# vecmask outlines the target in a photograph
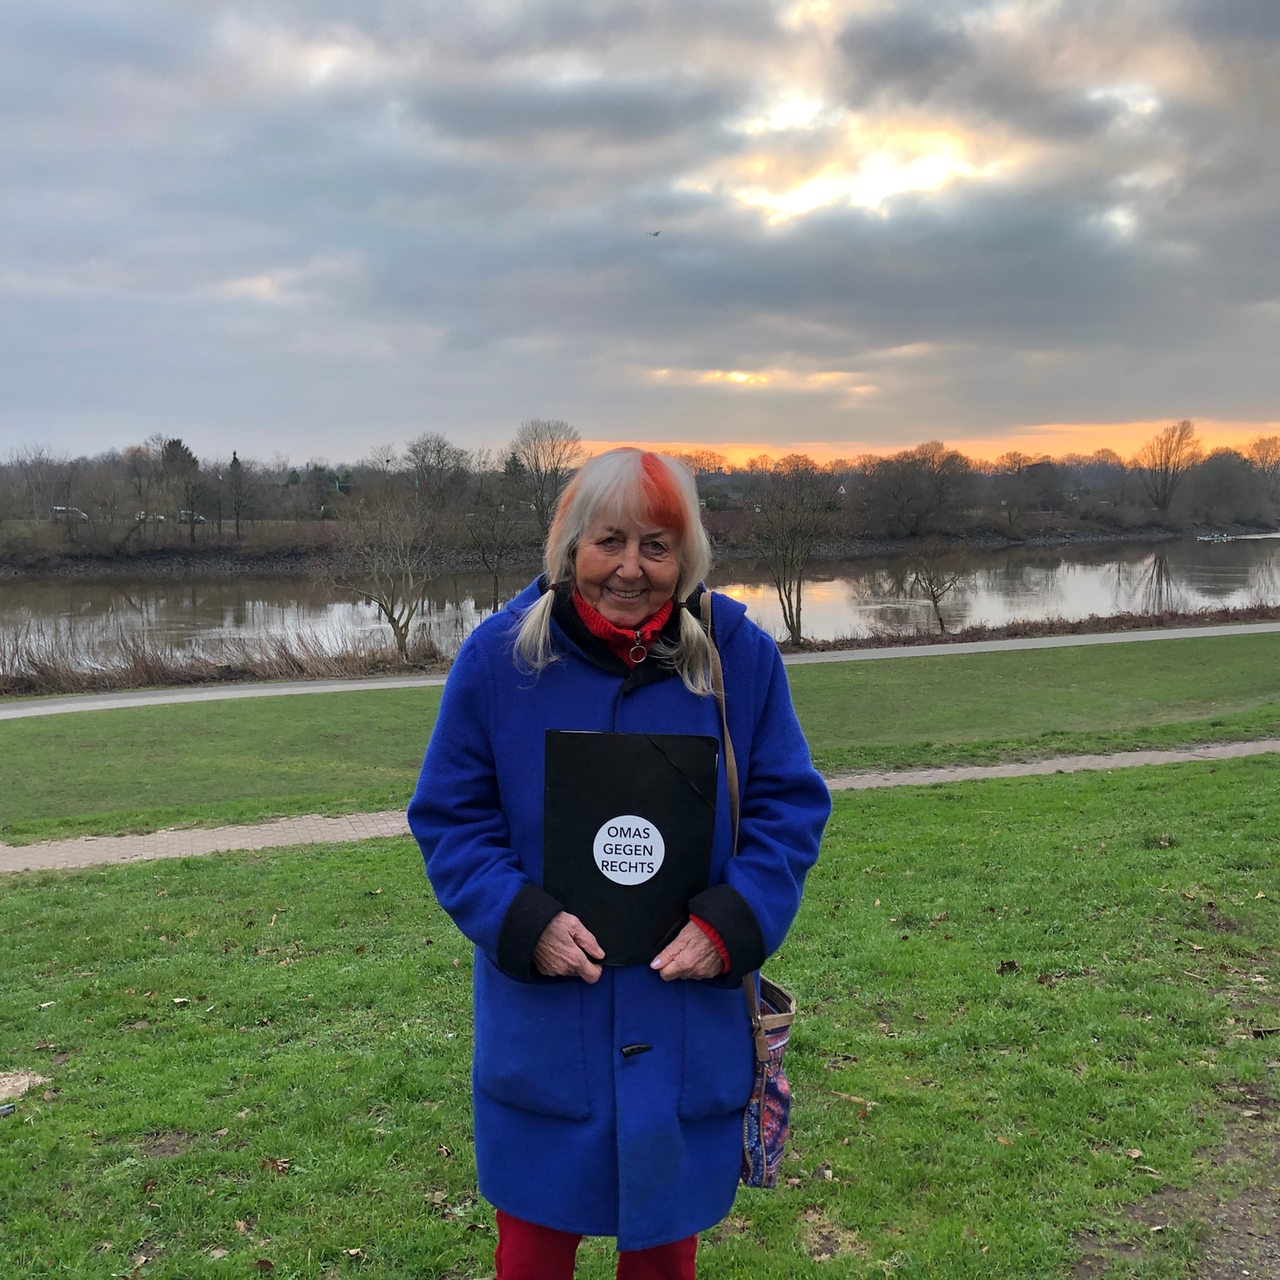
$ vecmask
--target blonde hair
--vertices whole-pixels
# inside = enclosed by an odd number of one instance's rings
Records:
[[[555,586],[575,583],[575,559],[579,544],[590,529],[603,521],[672,528],[678,535],[680,572],[673,595],[681,629],[676,643],[661,642],[652,649],[654,657],[672,667],[691,691],[703,696],[711,693],[709,643],[700,622],[683,607],[683,601],[705,577],[711,565],[710,545],[701,521],[697,491],[692,474],[676,460],[635,448],[618,448],[596,456],[583,465],[561,496],[544,550],[544,572],[551,587],[523,615],[513,648],[518,665],[536,674],[558,658],[551,643],[550,626]]]

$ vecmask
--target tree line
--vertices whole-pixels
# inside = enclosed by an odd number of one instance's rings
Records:
[[[495,602],[504,568],[537,553],[562,489],[586,455],[578,430],[561,419],[529,419],[502,450],[465,450],[437,432],[423,433],[401,449],[380,446],[351,466],[312,461],[299,468],[280,456],[267,463],[240,457],[201,459],[180,439],[159,435],[126,449],[72,459],[35,447],[16,451],[0,467],[0,549],[11,549],[37,528],[56,549],[125,556],[155,546],[260,544],[266,527],[323,528],[329,553],[320,572],[334,585],[377,604],[403,654],[428,581],[454,565],[481,565],[492,577]],[[800,642],[803,575],[812,556],[859,539],[902,539],[919,549],[938,539],[996,533],[1015,538],[1046,528],[1088,527],[1117,533],[1155,523],[1169,527],[1275,524],[1280,511],[1280,436],[1260,436],[1243,449],[1204,450],[1189,420],[1160,429],[1128,461],[1111,449],[1054,458],[1011,451],[988,463],[931,440],[887,455],[866,455],[819,464],[805,454],[755,458],[738,467],[710,448],[679,454],[695,475],[714,542],[758,554],[773,574],[788,633]]]
[[[466,450],[437,433],[423,433],[402,448],[374,448],[358,463],[333,465],[316,459],[299,466],[278,455],[269,462],[231,457],[199,459],[181,439],[158,436],[120,450],[73,458],[36,446],[14,450],[0,466],[0,520],[46,522],[65,527],[70,545],[100,550],[123,549],[148,541],[190,541],[228,531],[237,539],[264,522],[318,522],[346,516],[351,498],[391,483],[412,487],[418,501],[443,515],[511,500],[545,534],[561,486],[586,456],[578,431],[561,419],[524,421],[507,448]],[[1165,526],[1271,524],[1280,512],[1280,435],[1260,436],[1243,448],[1202,449],[1193,423],[1183,420],[1159,431],[1128,460],[1112,449],[1054,457],[1010,451],[992,461],[971,459],[935,440],[892,453],[816,462],[806,455],[758,456],[737,467],[710,448],[678,454],[695,474],[707,512],[753,512],[782,485],[814,484],[854,537],[901,538],[979,530],[1021,532],[1049,522],[1046,517],[1070,517],[1121,530],[1159,522]]]
[[[392,485],[412,492],[419,505],[451,514],[481,502],[510,497],[522,504],[545,532],[561,487],[585,456],[578,431],[559,419],[523,422],[508,448],[465,450],[438,433],[423,433],[399,451],[392,446],[374,447],[359,463],[334,465],[317,459],[298,467],[279,454],[269,462],[241,458],[235,449],[228,458],[199,459],[183,440],[158,435],[128,448],[73,458],[36,445],[17,449],[0,466],[0,520],[64,525],[74,547],[122,551],[145,541],[175,542],[175,531],[192,543],[213,532],[229,532],[239,541],[257,524],[321,522],[349,516],[353,502]]]

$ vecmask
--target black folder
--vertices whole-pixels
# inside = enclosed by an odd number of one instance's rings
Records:
[[[605,965],[647,964],[687,922],[689,899],[708,886],[715,814],[718,740],[696,735],[546,731],[543,887],[592,930],[605,953]]]

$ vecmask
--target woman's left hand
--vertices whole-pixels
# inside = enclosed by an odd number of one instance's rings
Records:
[[[705,933],[695,924],[687,922],[675,939],[659,953],[651,963],[651,968],[658,972],[665,982],[680,979],[706,979],[718,976],[722,972],[723,964],[720,954]]]

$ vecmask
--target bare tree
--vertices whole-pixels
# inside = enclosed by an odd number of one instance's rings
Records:
[[[28,518],[35,520],[49,519],[53,505],[66,505],[61,497],[71,466],[70,460],[64,456],[52,454],[42,447],[32,446],[13,451],[11,462],[21,494],[21,504]]]
[[[908,557],[909,575],[906,580],[906,593],[910,595],[922,595],[930,601],[941,635],[949,633],[940,605],[943,599],[965,577],[966,565],[962,556],[947,551],[939,539],[932,537],[925,539]]]
[[[123,473],[123,461],[119,455],[110,454],[96,460],[89,465],[83,480],[83,506],[88,518],[88,525],[93,543],[100,548],[112,547],[118,552],[134,534],[137,527],[130,491]]]
[[[233,450],[231,461],[226,471],[228,499],[230,503],[236,541],[242,538],[242,525],[247,516],[253,489],[253,480],[245,466],[238,457],[237,451]]]
[[[910,449],[872,461],[865,486],[866,520],[871,528],[909,537],[922,535],[955,522],[968,499],[972,484],[972,463],[960,453],[937,441],[929,441]]]
[[[696,477],[717,474],[727,469],[728,463],[724,455],[706,448],[696,448],[673,456],[684,463]]]
[[[341,550],[319,575],[322,584],[354,595],[375,606],[390,627],[402,661],[409,662],[409,633],[423,606],[427,587],[444,566],[436,525],[406,477],[379,470],[377,464],[368,464],[370,473],[351,496],[339,499],[339,512],[345,523]]]
[[[1131,499],[1131,468],[1115,450],[1102,447],[1080,465],[1081,478],[1095,490],[1100,501],[1118,508],[1123,506]]]
[[[84,508],[89,500],[78,491],[84,487],[81,475],[85,462],[83,458],[73,460],[65,459],[53,467],[49,477],[53,505],[48,514],[56,518],[61,527],[64,540],[70,547],[84,543],[84,536],[89,530],[89,517]]]
[[[1195,428],[1191,420],[1182,420],[1163,429],[1143,446],[1134,457],[1133,465],[1151,503],[1163,516],[1167,516],[1176,492],[1188,472],[1200,459],[1202,450],[1195,437]]]
[[[797,646],[802,643],[803,576],[833,507],[831,479],[807,455],[793,454],[779,459],[766,479],[762,493],[756,539],[775,586],[784,622],[790,641]]]
[[[1255,469],[1264,477],[1268,499],[1273,502],[1280,501],[1280,436],[1258,436],[1244,449],[1244,455]]]
[[[500,576],[507,558],[525,542],[533,540],[527,510],[520,501],[518,480],[505,469],[495,465],[487,450],[477,450],[472,457],[473,484],[463,521],[469,537],[492,580],[491,607],[496,611],[500,604]]]
[[[1036,459],[1019,451],[1008,451],[995,460],[993,476],[995,492],[1009,526],[1016,525],[1021,515],[1032,501],[1031,487],[1028,481],[1028,471]]]
[[[1190,512],[1193,519],[1218,526],[1240,523],[1266,523],[1271,517],[1271,505],[1268,498],[1265,475],[1237,450],[1228,448],[1215,448],[1194,469],[1188,480],[1182,510]]]
[[[153,437],[145,444],[126,448],[123,456],[126,476],[136,507],[134,529],[144,536],[148,528],[155,529],[153,505],[153,499],[161,478],[160,455],[159,450],[163,445],[163,437]]]
[[[1182,592],[1172,571],[1165,551],[1157,550],[1152,555],[1150,562],[1143,571],[1139,579],[1140,603],[1139,608],[1142,613],[1153,615],[1184,611],[1186,603]]]
[[[468,476],[468,457],[466,451],[455,445],[438,433],[425,433],[408,442],[406,456],[420,499],[435,511],[443,509],[452,497],[458,496],[464,490]]]
[[[557,419],[532,419],[522,423],[512,444],[511,452],[522,468],[541,535],[545,540],[561,492],[572,474],[586,457],[578,431],[565,421]]]

